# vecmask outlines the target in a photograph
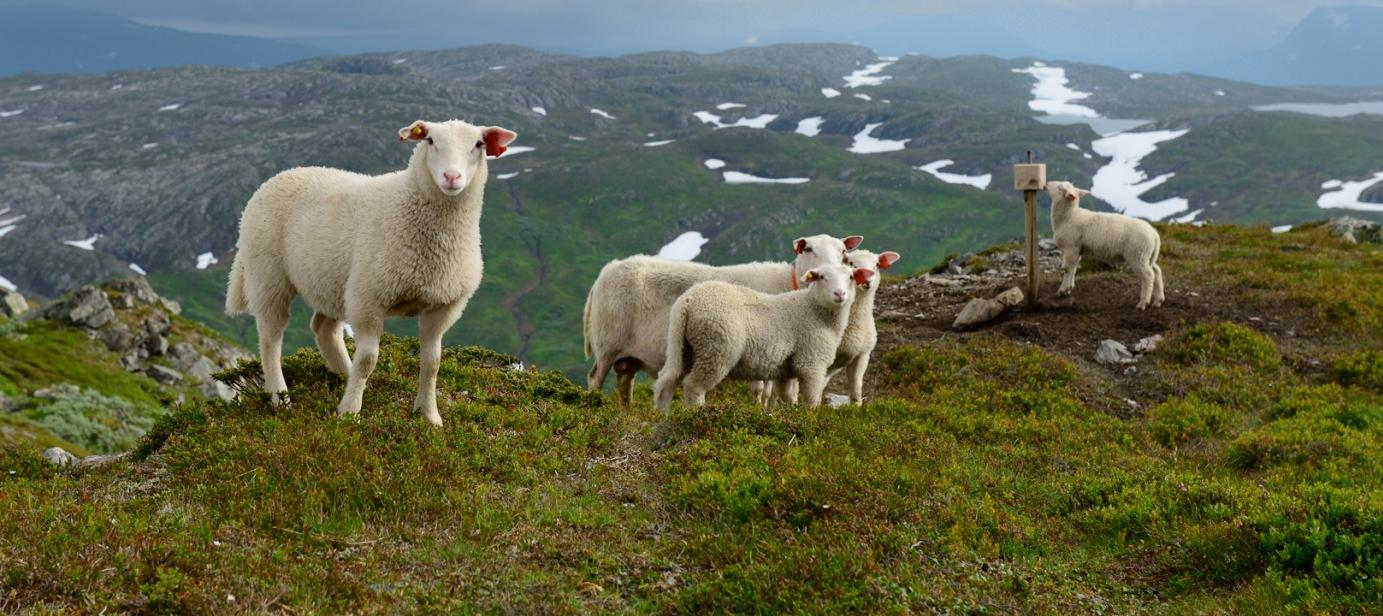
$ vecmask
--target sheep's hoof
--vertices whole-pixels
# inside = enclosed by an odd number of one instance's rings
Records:
[[[284,391],[276,392],[272,392],[270,396],[271,404],[275,409],[292,403],[286,390]]]
[[[424,417],[428,423],[434,426],[439,427],[443,427],[443,421],[439,414],[434,412],[429,414],[425,414]]]
[[[1136,305],[1136,309],[1141,311],[1146,309],[1149,305],[1146,303],[1140,303]]]
[[[1056,292],[1060,296],[1069,296],[1072,291],[1070,288],[1061,288]]]

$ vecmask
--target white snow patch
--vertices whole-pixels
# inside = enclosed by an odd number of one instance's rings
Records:
[[[868,94],[857,93],[853,95],[855,98],[867,101],[871,101],[872,99]]]
[[[507,148],[506,151],[496,158],[503,158],[527,152],[535,151],[535,148],[530,146],[514,146]]]
[[[1226,96],[1226,92],[1223,90],[1217,90],[1213,93],[1217,96],[1221,97]]]
[[[1068,148],[1079,152],[1081,150],[1080,146],[1074,143],[1067,143],[1066,146]]]
[[[974,176],[943,172],[939,170],[954,164],[953,160],[945,159],[914,168],[930,174],[942,181],[950,184],[967,185],[983,190],[987,189],[992,179],[992,174],[985,174]]]
[[[666,145],[672,143],[676,141],[675,139],[666,139],[668,140],[663,140],[644,142],[643,145],[647,147],[656,147]]]
[[[15,229],[18,225],[0,225],[0,237],[3,237]]]
[[[25,218],[28,215],[19,215],[4,220],[0,220],[0,227],[13,227],[17,223]],[[6,214],[10,211],[8,207],[4,210],[0,211],[0,215]],[[0,231],[0,236],[4,236],[4,233]]]
[[[101,234],[94,234],[90,237],[83,240],[75,240],[63,241],[62,243],[66,245],[88,251],[94,251],[94,244],[101,236]]]
[[[717,109],[722,111],[737,108],[742,108],[747,106],[741,103],[728,102],[724,102],[717,105],[716,106]]]
[[[530,109],[535,113],[542,116],[546,116],[547,112],[545,108],[540,106],[535,106]]]
[[[17,286],[9,280],[2,276],[0,276],[0,289],[4,289],[8,291],[17,291]]]
[[[727,171],[723,173],[724,181],[728,184],[759,184],[763,183],[774,184],[803,184],[809,182],[810,178],[799,178],[795,177],[785,178],[765,178],[736,171]]]
[[[1093,159],[1092,155],[1088,153],[1083,153],[1083,157],[1086,159]]]
[[[14,109],[16,110],[4,111],[0,111],[0,118],[6,118],[16,116],[24,113],[24,109]]]
[[[496,179],[505,180],[510,179],[519,175],[521,172],[512,172],[508,173],[501,173],[496,175]]]
[[[824,122],[824,117],[817,116],[803,119],[798,124],[795,130],[796,133],[804,135],[808,137],[813,137],[819,135],[821,131],[821,127]]]
[[[29,92],[36,92],[44,89],[45,87],[43,84],[31,86],[26,89]]]
[[[182,103],[175,103],[171,104],[165,105],[158,109],[159,112],[171,111],[175,111],[181,107]]]
[[[701,247],[709,241],[700,232],[690,231],[682,234],[662,247],[656,255],[660,258],[677,261],[691,261],[700,253]]]
[[[1383,101],[1374,101],[1372,102],[1335,103],[1292,103],[1254,106],[1253,110],[1266,112],[1273,111],[1286,111],[1322,117],[1339,118],[1362,114],[1383,115]]]
[[[139,265],[134,263],[129,263],[129,269],[142,276],[147,276],[147,272]]]
[[[1363,211],[1383,212],[1383,204],[1362,202],[1362,195],[1365,191],[1378,184],[1383,183],[1383,170],[1374,174],[1371,178],[1356,182],[1346,181],[1341,182],[1338,190],[1324,193],[1318,197],[1317,206],[1323,209],[1347,209]]]
[[[586,138],[581,136],[569,136],[569,139],[580,142],[582,141],[586,141]]]
[[[110,90],[114,91],[123,89],[125,85],[121,84],[116,84],[111,86]]]
[[[692,115],[704,123],[713,125],[717,129],[742,127],[758,129],[764,129],[779,116],[776,114],[764,114],[751,118],[741,118],[732,123],[727,123],[721,120],[721,116],[705,111],[697,111]]]
[[[141,149],[145,149],[145,150],[157,148],[159,144],[152,142],[150,143],[146,143],[142,144]]]
[[[726,166],[726,162],[719,159],[711,158],[704,161],[704,166],[708,169],[712,170],[716,170],[722,168]]]
[[[615,116],[612,115],[607,112],[597,108],[592,108],[588,111],[593,114],[609,120],[616,120]]]
[[[1322,183],[1321,188],[1324,189],[1333,189],[1340,188],[1344,183],[1340,180],[1336,179],[1332,179]]]
[[[867,124],[865,128],[854,136],[853,142],[848,151],[855,153],[866,154],[887,152],[903,150],[907,142],[912,139],[894,140],[880,139],[870,136],[874,131],[882,125],[882,123]]]
[[[206,252],[197,256],[197,260],[196,269],[200,270],[204,270],[213,265],[217,264],[219,261],[212,252]]]
[[[1294,226],[1290,224],[1285,225],[1275,226],[1271,228],[1272,233],[1277,234],[1284,233],[1290,231]]]
[[[489,67],[489,70],[494,71],[498,71],[506,69],[508,67],[501,65],[495,65],[497,66],[493,66]]]
[[[1141,195],[1164,183],[1176,174],[1169,173],[1150,179],[1138,168],[1142,160],[1157,150],[1157,144],[1179,138],[1190,131],[1162,130],[1137,133],[1125,133],[1092,142],[1094,153],[1113,159],[1097,171],[1092,181],[1091,192],[1116,210],[1128,215],[1151,220],[1160,220],[1189,209],[1189,200],[1182,198],[1171,198],[1155,203],[1143,202]]]
[[[841,93],[840,91],[829,87],[821,88],[821,92],[826,99],[834,98],[840,95]]]
[[[397,58],[392,61],[392,63],[396,65],[405,63],[407,60],[407,58]]]
[[[1129,78],[1132,80],[1139,80],[1143,78],[1145,76],[1141,73],[1134,72],[1136,73],[1133,73],[1129,74]]]
[[[1015,73],[1029,74],[1037,81],[1031,91],[1034,97],[1028,104],[1032,110],[1055,116],[1072,116],[1084,118],[1100,118],[1099,114],[1089,107],[1073,103],[1091,97],[1090,93],[1076,91],[1070,88],[1064,67],[1048,67],[1040,63],[1034,63],[1031,67],[1024,69],[1010,69]]]
[[[880,74],[884,69],[893,64],[896,59],[890,60],[880,59],[884,61],[868,65],[861,69],[855,71],[843,78],[847,88],[855,88],[867,86],[878,86],[893,77]]]
[[[1173,221],[1177,223],[1189,223],[1196,219],[1204,210],[1203,207],[1202,209],[1198,209],[1179,217],[1173,218]]]

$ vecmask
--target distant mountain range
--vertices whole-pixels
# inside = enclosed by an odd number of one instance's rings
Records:
[[[43,6],[0,6],[0,75],[28,72],[53,73],[99,73],[113,70],[188,65],[209,65],[251,67],[268,67],[325,53],[309,47],[262,38],[196,33],[161,27],[143,25],[121,17],[79,9]]]

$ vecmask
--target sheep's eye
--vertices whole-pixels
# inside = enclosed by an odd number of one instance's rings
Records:
[[[808,246],[804,248],[804,252],[813,252],[813,248],[809,246]]]
[[[478,140],[475,144],[475,148],[480,148],[484,146],[484,141],[482,140]]]
[[[429,145],[435,145],[435,141],[432,137],[428,137],[426,140]]]

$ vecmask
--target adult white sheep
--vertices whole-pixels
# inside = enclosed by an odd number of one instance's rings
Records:
[[[772,380],[781,387],[790,379],[798,379],[807,405],[816,406],[821,402],[828,372],[848,322],[850,308],[856,297],[856,286],[872,278],[873,271],[829,264],[809,271],[802,277],[808,288],[781,294],[766,294],[746,287],[718,281],[698,283],[677,299],[671,313],[667,338],[668,359],[655,384],[655,408],[667,411],[676,388],[681,385],[687,405],[704,406],[706,392],[727,378],[738,380]]]
[[[293,298],[301,294],[314,311],[311,323],[321,354],[332,371],[347,376],[347,386],[337,411],[343,415],[359,413],[366,381],[376,362],[385,317],[418,316],[420,344],[420,380],[414,406],[431,424],[442,424],[436,402],[436,379],[440,361],[442,335],[456,321],[480,283],[483,271],[479,227],[487,170],[486,156],[500,156],[517,135],[504,128],[475,126],[461,121],[427,122],[419,120],[398,131],[398,140],[416,142],[407,169],[375,177],[330,168],[308,167],[289,169],[268,180],[253,194],[242,216],[239,242],[230,277],[226,306],[227,314],[251,314],[256,318],[265,388],[277,403],[287,388],[281,368],[282,339]],[[353,361],[348,357],[342,334],[342,323],[352,324],[357,347]]]
[[[873,312],[876,294],[882,281],[879,272],[887,269],[900,258],[899,254],[891,251],[878,254],[862,249],[849,252],[846,256],[848,267],[874,272],[867,280],[859,285],[858,294],[851,307],[847,326],[828,373],[828,380],[843,370],[848,370],[847,377],[851,403],[862,404],[863,379],[873,350],[877,344],[877,331]],[[780,399],[790,403],[795,403],[799,394],[796,381],[786,384],[786,391],[766,382],[751,383],[750,389],[760,404],[766,404],[776,388]]]
[[[1079,207],[1080,198],[1090,193],[1067,182],[1048,182],[1047,190],[1052,200],[1052,219],[1055,242],[1062,252],[1064,275],[1058,293],[1062,295],[1070,295],[1075,283],[1075,275],[1083,253],[1108,261],[1123,260],[1140,279],[1140,295],[1136,308],[1142,310],[1150,306],[1159,307],[1165,299],[1162,269],[1157,263],[1161,241],[1156,229],[1146,221],[1118,214],[1086,211]]]
[[[782,293],[798,288],[798,273],[824,265],[843,264],[845,251],[856,247],[864,240],[859,235],[838,239],[825,234],[796,239],[792,245],[797,259],[792,263],[761,262],[719,267],[696,263],[672,261],[641,255],[613,261],[605,266],[590,289],[583,314],[583,328],[586,358],[595,360],[588,374],[588,386],[593,391],[600,391],[611,368],[617,373],[617,388],[621,402],[626,405],[631,402],[633,378],[642,369],[655,377],[665,363],[668,316],[676,299],[698,282],[716,280],[737,284],[768,293]]]

